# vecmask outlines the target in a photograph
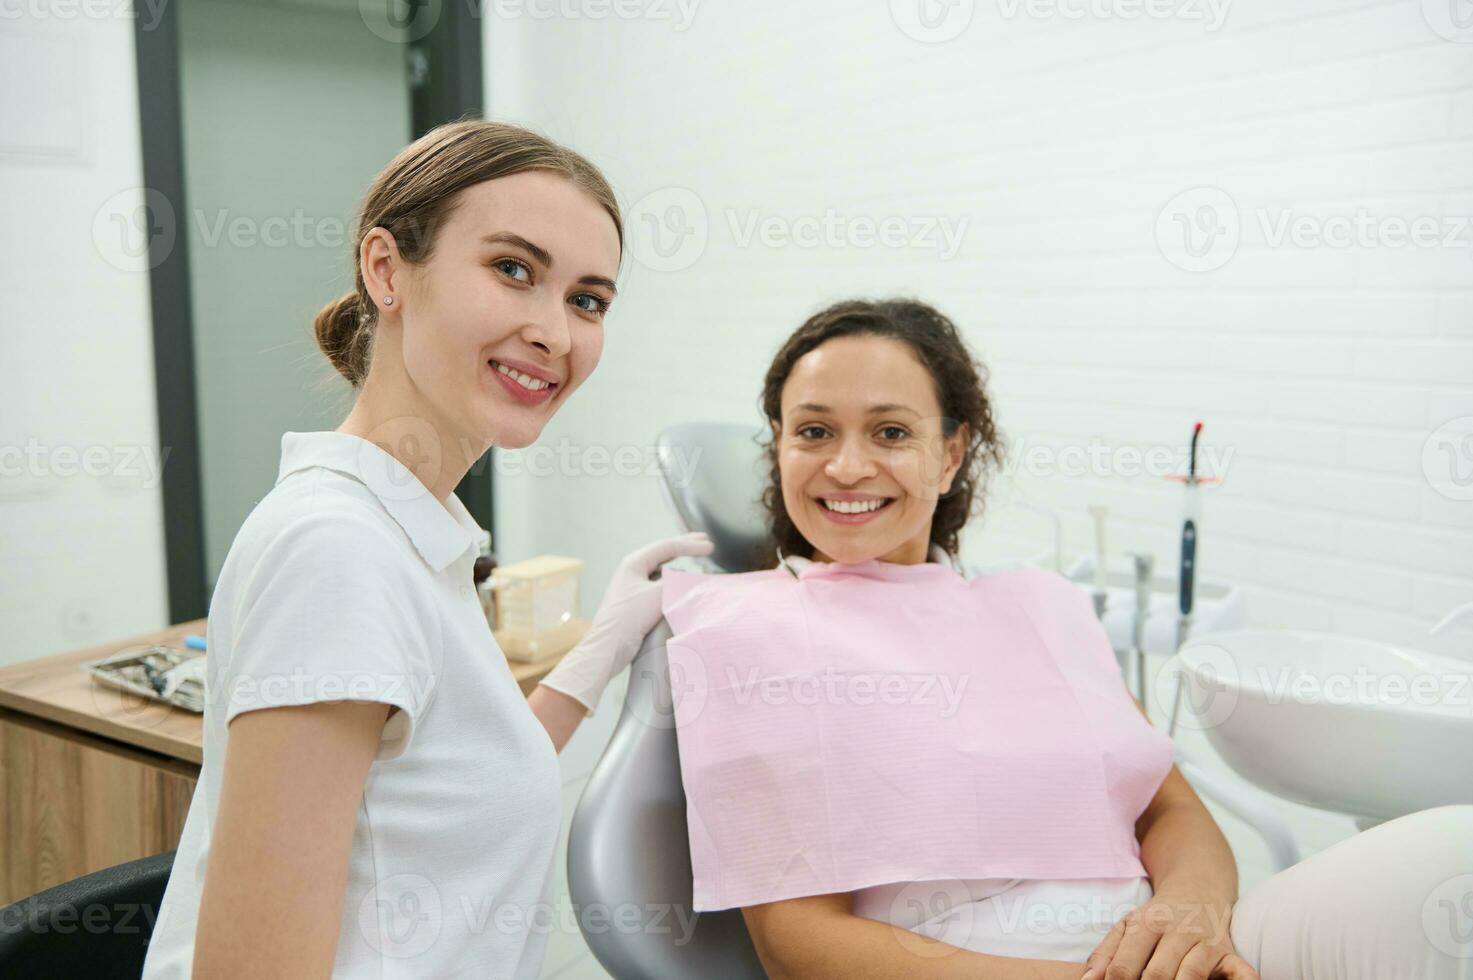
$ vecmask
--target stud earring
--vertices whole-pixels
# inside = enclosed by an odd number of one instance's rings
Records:
[[[382,300],[386,306],[393,304],[393,296],[387,296]]]

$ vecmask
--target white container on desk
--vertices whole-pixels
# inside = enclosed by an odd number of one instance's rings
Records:
[[[494,636],[509,661],[532,662],[567,652],[581,637],[590,624],[578,616],[579,588],[583,562],[579,559],[553,555],[545,555],[512,564],[499,566],[492,573],[496,611]]]

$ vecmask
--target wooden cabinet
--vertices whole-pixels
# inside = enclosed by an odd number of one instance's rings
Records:
[[[176,848],[203,762],[202,716],[95,683],[80,665],[134,646],[158,642],[180,644],[185,634],[206,634],[204,619],[124,640],[0,667],[0,854],[0,906],[93,871]],[[514,663],[510,666],[524,693],[529,693],[559,659],[555,657],[536,663]]]
[[[0,877],[0,904],[8,904],[40,890],[102,868],[172,849],[180,837],[200,767],[129,747],[11,711],[0,712],[0,786],[4,786],[5,802],[0,812],[0,845],[6,857]]]

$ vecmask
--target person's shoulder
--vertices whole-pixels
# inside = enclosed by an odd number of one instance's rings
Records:
[[[242,526],[240,534],[271,537],[292,526],[335,526],[349,528],[368,525],[388,531],[399,527],[371,490],[358,480],[330,469],[316,467],[290,474],[275,485],[259,502]]]
[[[661,577],[667,583],[667,587],[682,593],[694,589],[729,591],[747,590],[771,584],[797,581],[790,571],[780,567],[743,572],[712,572],[675,568],[662,569]]]
[[[696,604],[709,604],[707,600],[742,601],[754,594],[782,588],[797,580],[785,568],[778,568],[736,573],[710,573],[677,569],[662,569],[662,604],[667,616],[674,615],[678,617],[681,611]]]
[[[784,577],[793,578],[793,574],[781,566],[742,572],[728,572],[697,567],[687,559],[678,559],[662,567],[662,574],[672,574],[688,576],[698,579],[735,583],[761,581],[767,578],[776,577],[780,574]]]
[[[350,554],[359,566],[394,565],[413,557],[411,543],[371,490],[353,478],[324,468],[312,468],[292,473],[275,485],[252,509],[236,534],[221,572],[222,581],[236,566],[255,567],[264,559],[275,563],[324,561]]]
[[[785,610],[791,612],[791,603],[798,600],[797,580],[786,568],[778,568],[736,573],[705,573],[676,571],[663,573],[662,609],[666,620],[676,635],[690,634],[696,631],[721,632],[741,623],[749,627],[759,621],[765,621]]]

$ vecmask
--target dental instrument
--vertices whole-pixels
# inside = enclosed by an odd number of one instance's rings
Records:
[[[1091,505],[1089,509],[1094,522],[1096,542],[1096,551],[1093,598],[1095,613],[1103,622],[1107,606],[1108,598],[1106,589],[1105,548],[1104,523],[1108,508],[1103,505]]]
[[[1150,608],[1144,626],[1144,649],[1148,655],[1168,659],[1176,652],[1175,641],[1178,586],[1174,560],[1165,563],[1156,555],[1149,584]],[[1196,585],[1193,626],[1195,636],[1218,630],[1239,628],[1247,625],[1247,600],[1241,589],[1228,583],[1199,576]],[[1107,614],[1103,623],[1113,649],[1119,651],[1122,672],[1129,670],[1127,654],[1131,647],[1134,623],[1134,574],[1127,553],[1120,556],[1115,567],[1107,569],[1106,586],[1108,595]],[[1085,596],[1087,603],[1093,590],[1095,558],[1092,547],[1067,566],[1065,574]],[[1169,684],[1162,694],[1163,714],[1168,705],[1171,694]]]
[[[1144,637],[1146,620],[1149,614],[1150,588],[1154,561],[1153,556],[1143,553],[1133,553],[1135,580],[1135,614],[1133,628],[1132,646],[1134,657],[1137,699],[1142,706],[1146,706],[1146,669]]]
[[[1195,578],[1200,517],[1200,505],[1196,471],[1197,446],[1203,424],[1200,420],[1194,425],[1189,456],[1189,469],[1185,484],[1185,493],[1181,537],[1179,571],[1179,606],[1180,616],[1178,625],[1177,648],[1180,648],[1189,632],[1195,596]]]
[[[196,713],[204,712],[204,655],[165,644],[152,644],[129,648],[99,660],[85,662],[82,666],[96,682],[154,700],[162,701]]]
[[[1184,477],[1173,475],[1167,478],[1183,480],[1185,492],[1183,509],[1178,582],[1178,602],[1179,614],[1175,649],[1179,652],[1190,633],[1196,597],[1196,579],[1199,562],[1199,542],[1201,523],[1200,484],[1215,482],[1215,478],[1197,477],[1197,447],[1203,424],[1199,419],[1194,425],[1189,454],[1188,474]],[[1168,734],[1173,734],[1178,716],[1182,686],[1179,678],[1171,712]]]

